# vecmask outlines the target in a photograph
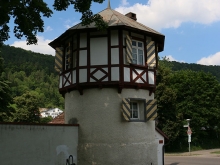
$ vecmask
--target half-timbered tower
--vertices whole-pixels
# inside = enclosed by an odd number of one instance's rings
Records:
[[[65,98],[65,123],[79,123],[78,157],[77,158],[78,165],[86,165],[90,164],[99,165],[130,165],[157,164],[157,144],[155,140],[155,119],[157,115],[156,110],[156,102],[154,99],[154,94],[156,86],[156,72],[158,64],[158,53],[164,50],[164,35],[138,22],[135,13],[129,13],[124,15],[110,8],[110,4],[107,8],[99,13],[108,24],[108,28],[103,31],[98,31],[94,24],[88,26],[84,26],[80,23],[69,29],[56,39],[48,44],[56,50],[56,69],[60,72],[59,77],[59,91]]]

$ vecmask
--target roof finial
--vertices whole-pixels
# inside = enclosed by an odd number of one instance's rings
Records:
[[[108,0],[108,8],[111,9],[110,0]]]

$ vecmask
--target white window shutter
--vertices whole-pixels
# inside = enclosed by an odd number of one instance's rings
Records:
[[[131,114],[130,105],[130,99],[126,98],[123,98],[122,103],[122,110],[121,108],[123,116],[126,121],[130,121]]]
[[[155,120],[157,117],[157,103],[156,99],[152,100],[146,100],[146,117],[147,121]]]
[[[62,47],[58,47],[56,48],[55,59],[55,70],[59,72],[62,71],[62,65],[63,61],[62,63],[63,59],[63,48]]]
[[[128,34],[126,37],[126,55],[127,63],[130,63],[131,64],[133,59],[132,54],[132,41],[130,36]]]

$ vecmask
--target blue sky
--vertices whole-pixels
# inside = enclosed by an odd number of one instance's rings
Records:
[[[161,58],[165,56],[171,60],[188,63],[196,63],[206,65],[220,65],[220,0],[111,0],[111,8],[123,14],[130,12],[133,12],[137,14],[137,21],[160,32],[165,35],[165,46],[164,51],[159,54]],[[19,40],[14,37],[12,32],[11,37],[5,44],[6,44],[37,52],[54,55],[55,53],[53,49],[48,46],[49,41],[50,42],[61,34],[67,29],[80,22],[81,14],[75,12],[72,6],[68,8],[68,10],[59,12],[55,11],[51,18],[44,18],[45,26],[45,31],[42,33],[38,33],[38,45],[27,46],[26,43],[25,38]],[[103,4],[93,3],[91,8],[94,13],[98,13],[107,7],[108,0],[105,0]],[[44,0],[52,8],[53,0]],[[13,32],[13,22],[10,22],[11,30]]]

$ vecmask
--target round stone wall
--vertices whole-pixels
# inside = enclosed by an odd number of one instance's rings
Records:
[[[141,122],[128,122],[124,120],[121,112],[122,98],[130,98],[153,99],[154,95],[150,96],[148,90],[123,89],[121,94],[117,93],[117,89],[106,88],[104,89],[89,89],[83,90],[83,95],[80,95],[78,91],[74,91],[65,94],[65,123],[75,123],[79,124],[78,154],[77,158],[78,160],[78,165],[119,165],[137,165],[150,164],[157,165],[157,146],[155,140],[155,121]]]

